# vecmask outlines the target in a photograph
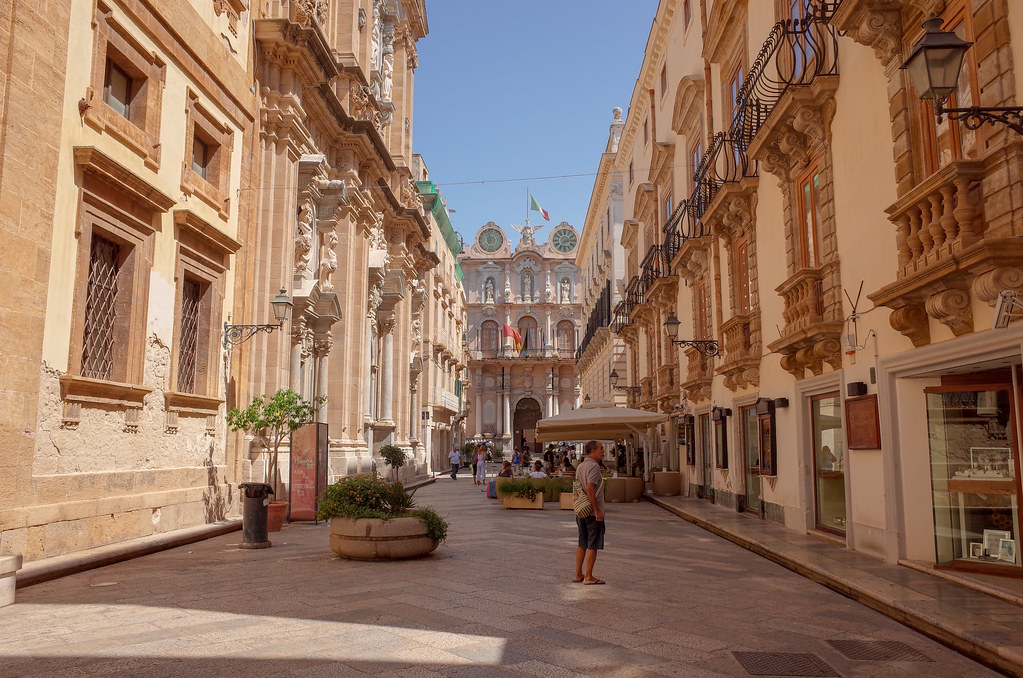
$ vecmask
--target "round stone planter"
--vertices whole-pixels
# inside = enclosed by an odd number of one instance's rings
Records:
[[[409,517],[386,520],[371,518],[356,519],[344,518],[331,518],[330,523],[330,547],[340,557],[357,560],[391,560],[415,558],[425,556],[437,547],[437,543],[428,536],[426,524],[419,517]]]

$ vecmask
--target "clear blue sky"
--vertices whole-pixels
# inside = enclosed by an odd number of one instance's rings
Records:
[[[638,74],[658,0],[543,0],[425,0],[430,34],[418,43],[419,66],[416,70],[413,151],[423,155],[432,179],[453,211],[451,222],[469,244],[478,228],[491,219],[503,227],[514,245],[519,237],[510,225],[524,223],[527,187],[551,216],[550,226],[566,220],[581,231],[598,162],[606,142],[615,105],[626,111]],[[497,183],[493,180],[585,173],[582,177]],[[540,213],[530,213],[531,224],[544,223]],[[549,228],[537,233],[538,243],[547,239]]]

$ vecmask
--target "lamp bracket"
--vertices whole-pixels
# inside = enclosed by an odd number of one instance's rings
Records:
[[[715,340],[678,340],[672,339],[673,344],[682,346],[695,348],[697,351],[706,356],[716,356],[720,355],[719,343]]]
[[[961,122],[967,129],[974,130],[978,129],[985,124],[1003,124],[1019,134],[1023,135],[1023,107],[983,107],[945,108],[942,102],[936,102],[935,110],[939,123],[946,114],[950,120]]]
[[[223,345],[225,349],[235,345],[239,345],[247,341],[258,333],[263,332],[270,334],[274,331],[283,328],[283,320],[279,323],[275,324],[232,324],[224,323],[224,332]]]

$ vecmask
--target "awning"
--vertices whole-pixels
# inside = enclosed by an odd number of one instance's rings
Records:
[[[668,415],[655,412],[615,406],[610,403],[600,402],[584,403],[579,409],[569,411],[550,418],[539,420],[536,429],[536,438],[538,442],[623,439],[632,434],[640,435],[646,433],[651,426],[668,421]]]

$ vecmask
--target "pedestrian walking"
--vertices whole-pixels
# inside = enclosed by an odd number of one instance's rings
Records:
[[[477,484],[486,485],[486,470],[487,454],[485,446],[480,446],[477,451],[476,462],[477,470],[475,478]]]
[[[449,455],[449,459],[451,464],[451,471],[450,475],[452,479],[457,479],[457,472],[458,472],[461,460],[461,455],[457,447],[453,447]]]
[[[599,463],[603,459],[604,453],[603,443],[591,439],[584,447],[585,457],[576,470],[577,479],[583,486],[594,512],[585,518],[576,517],[578,536],[574,581],[586,585],[604,585],[604,581],[595,577],[592,573],[598,549],[603,550],[605,530],[603,480]],[[585,563],[585,574],[583,569]]]
[[[518,448],[516,448],[513,453],[511,461],[511,465],[515,474],[518,474],[519,469],[520,465],[520,457]]]
[[[474,484],[478,484],[477,473],[477,467],[478,447],[473,450],[469,459],[470,467],[471,465],[472,476],[474,480]]]

